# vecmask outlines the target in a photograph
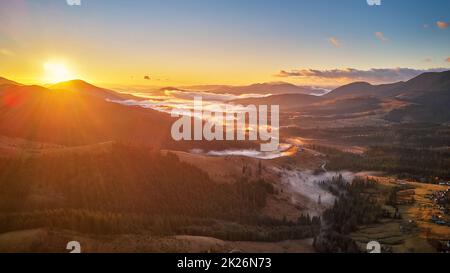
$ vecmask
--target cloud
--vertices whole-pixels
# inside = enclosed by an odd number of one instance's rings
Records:
[[[316,79],[330,79],[338,81],[366,81],[376,83],[385,83],[409,80],[410,79],[426,72],[440,72],[448,70],[448,68],[422,69],[400,68],[374,68],[367,70],[362,70],[351,68],[347,68],[343,69],[322,70],[306,69],[302,69],[286,71],[282,70],[274,76],[281,77],[290,77]]]
[[[9,50],[4,48],[0,48],[0,54],[2,55],[9,56],[13,56],[14,54],[15,53]]]
[[[429,25],[428,24],[424,24],[423,27],[424,28],[429,28]]]
[[[431,58],[426,58],[422,60],[424,63],[429,63],[433,61]]]
[[[446,60],[446,62],[450,62],[450,58],[449,56]]]
[[[436,23],[437,25],[440,29],[444,29],[448,28],[450,24],[447,22],[439,21]]]
[[[382,32],[375,32],[375,36],[382,41],[388,41],[388,37],[387,39]]]
[[[341,45],[340,41],[335,37],[331,37],[327,40],[335,47],[340,47]]]

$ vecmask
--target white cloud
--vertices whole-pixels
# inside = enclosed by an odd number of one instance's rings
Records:
[[[382,32],[375,32],[375,36],[382,41],[388,41],[388,37],[387,39]]]
[[[336,47],[340,47],[341,46],[341,42],[335,37],[330,37],[328,40],[332,45]]]
[[[447,22],[439,21],[436,23],[437,25],[440,29],[444,29],[448,28],[450,24]]]
[[[400,68],[374,68],[367,70],[362,70],[351,68],[347,68],[343,69],[322,70],[306,69],[299,69],[287,71],[283,70],[274,76],[281,77],[313,78],[320,79],[326,79],[356,81],[367,81],[377,83],[382,83],[402,81],[408,80],[421,74],[427,72],[440,72],[448,70],[448,68],[422,69]]]

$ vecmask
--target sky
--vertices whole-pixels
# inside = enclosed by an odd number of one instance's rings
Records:
[[[43,84],[71,78],[79,78],[93,83],[132,86],[175,86],[215,84],[241,85],[262,82],[284,81],[299,84],[323,86],[336,86],[347,82],[363,80],[376,83],[404,80],[426,71],[440,71],[450,67],[450,0],[408,0],[382,0],[380,6],[369,6],[366,0],[292,0],[121,0],[81,0],[81,6],[69,6],[66,0],[0,0],[0,76],[26,83]]]

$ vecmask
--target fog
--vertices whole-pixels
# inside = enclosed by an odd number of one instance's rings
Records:
[[[296,204],[299,203],[309,208],[312,214],[319,214],[324,209],[333,205],[336,197],[320,186],[319,182],[330,180],[334,177],[341,174],[347,182],[351,182],[356,175],[355,173],[346,171],[340,172],[325,172],[317,174],[310,170],[289,170],[276,168],[276,172],[280,174],[282,183],[285,187],[284,189],[300,195],[304,198],[308,199],[310,204],[304,204],[303,199],[297,198],[295,194],[292,197],[292,202]],[[320,195],[321,204],[318,203]]]
[[[271,152],[262,152],[257,150],[249,149],[231,149],[219,151],[210,151],[204,152],[203,150],[195,149],[189,152],[194,153],[205,154],[211,156],[242,156],[259,159],[265,159],[265,160],[288,156],[293,155],[289,150],[292,146],[288,144],[279,144],[278,150]]]

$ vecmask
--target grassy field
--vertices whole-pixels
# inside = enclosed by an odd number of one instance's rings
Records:
[[[226,241],[210,237],[181,235],[175,236],[155,236],[147,233],[135,234],[127,234],[111,236],[105,235],[89,235],[66,230],[33,229],[29,230],[17,231],[0,234],[0,252],[28,252],[59,253],[70,252],[65,248],[69,241],[78,241],[81,245],[81,251],[85,253],[113,253],[117,252],[134,253],[162,253],[166,252],[183,253],[187,252],[192,253],[196,253],[217,252],[221,253],[234,252],[263,253],[267,252],[284,253],[310,253],[315,251],[312,245],[312,239],[296,240],[290,240],[278,242],[268,242]]]
[[[367,226],[360,226],[357,231],[352,233],[351,237],[355,240],[363,251],[366,247],[367,242],[375,240],[379,242],[385,250],[391,251],[396,253],[413,252],[427,253],[436,251],[435,245],[439,242],[450,240],[450,227],[438,225],[430,221],[431,216],[439,213],[437,207],[425,196],[433,192],[445,190],[445,186],[402,181],[384,177],[375,177],[379,183],[378,187],[382,193],[387,189],[397,187],[400,185],[409,189],[397,192],[398,210],[401,216],[400,219],[383,218],[379,223]],[[393,207],[385,206],[387,210],[395,210]]]

